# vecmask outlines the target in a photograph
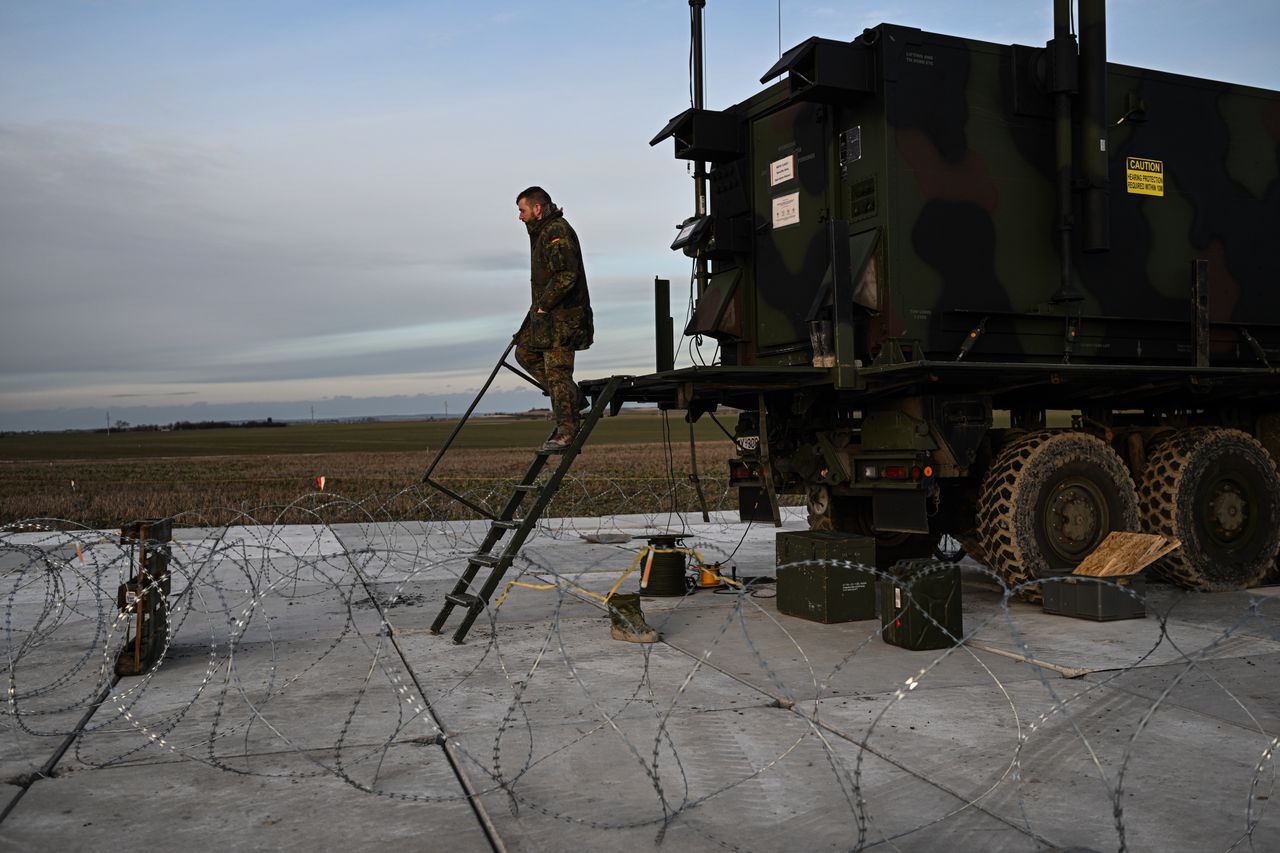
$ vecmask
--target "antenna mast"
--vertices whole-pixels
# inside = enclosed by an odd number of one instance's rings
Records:
[[[704,98],[703,17],[706,0],[689,0],[691,15],[692,83],[693,109],[698,110],[704,109]],[[694,162],[695,204],[695,215],[701,218],[707,216],[707,174],[705,161],[699,159]],[[699,297],[705,291],[708,279],[706,258],[700,252],[695,261],[696,290]]]

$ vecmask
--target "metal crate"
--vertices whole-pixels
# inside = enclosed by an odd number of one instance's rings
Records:
[[[1146,581],[1140,574],[1102,578],[1068,576],[1047,580],[1041,584],[1043,612],[1097,621],[1108,621],[1139,618],[1145,618]]]

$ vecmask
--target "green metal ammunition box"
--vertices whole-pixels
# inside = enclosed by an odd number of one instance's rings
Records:
[[[777,534],[775,540],[776,566],[809,560],[844,560],[870,567],[875,566],[875,544],[873,538],[855,534],[832,531],[807,530],[803,531],[786,531]]]
[[[878,590],[883,639],[889,644],[912,650],[927,650],[948,648],[955,645],[963,634],[960,575],[958,567],[933,560],[905,560],[899,562],[891,571],[895,579],[878,581]]]
[[[1042,585],[1043,612],[1099,621],[1145,618],[1146,581],[1140,574],[1116,577],[1078,579],[1073,577],[1046,580]]]
[[[780,532],[776,538],[777,582],[777,608],[780,613],[826,624],[875,618],[875,575],[868,571],[830,561],[840,561],[870,567],[875,563],[874,539],[852,534],[823,531]]]

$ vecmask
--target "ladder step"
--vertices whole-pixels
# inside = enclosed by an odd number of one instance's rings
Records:
[[[511,568],[529,532],[561,486],[562,480],[607,406],[611,414],[617,414],[623,401],[614,397],[623,378],[615,375],[593,398],[593,405],[582,425],[582,430],[564,450],[564,454],[551,469],[552,473],[540,483],[536,480],[547,466],[552,454],[541,450],[535,452],[532,463],[511,494],[499,516],[431,479],[437,464],[501,368],[505,367],[528,379],[526,375],[504,361],[515,345],[513,340],[495,367],[485,385],[427,470],[423,480],[450,498],[489,520],[491,525],[484,541],[468,559],[467,567],[458,581],[454,591],[445,595],[445,603],[429,630],[440,633],[454,606],[467,610],[453,636],[454,643],[462,643],[473,624],[485,608],[505,573]],[[460,591],[469,588],[481,567],[489,567],[492,571],[477,589],[478,594]],[[506,530],[515,531],[498,554],[492,553]],[[519,510],[526,494],[534,494],[531,507]],[[761,433],[765,433],[763,398],[760,407]],[[512,518],[518,512],[522,512],[524,518]]]
[[[448,593],[445,597],[446,601],[451,604],[469,609],[477,609],[483,605],[478,596],[466,593]]]
[[[536,481],[553,454],[539,450],[520,483],[513,486],[513,491],[499,517],[483,513],[490,521],[489,532],[474,554],[468,557],[467,568],[460,579],[457,588],[464,589],[473,581],[480,567],[489,567],[492,571],[475,594],[455,592],[445,596],[446,603],[430,628],[436,634],[441,630],[453,607],[462,606],[467,612],[452,637],[455,644],[462,643],[472,625],[486,606],[504,574],[510,569],[524,542],[526,536],[561,486],[562,480],[600,417],[606,403],[615,415],[621,403],[613,399],[622,378],[614,376],[598,396],[580,431],[554,466],[551,474],[541,483]],[[507,529],[515,532],[497,554],[491,552]],[[519,510],[526,494],[533,494],[532,507]],[[764,421],[764,407],[762,402],[760,419]],[[513,518],[518,512],[523,512],[523,518]]]

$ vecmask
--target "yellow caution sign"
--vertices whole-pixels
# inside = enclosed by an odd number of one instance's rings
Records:
[[[1162,161],[1147,158],[1130,156],[1126,158],[1126,187],[1128,193],[1162,197],[1164,193],[1164,169]]]

